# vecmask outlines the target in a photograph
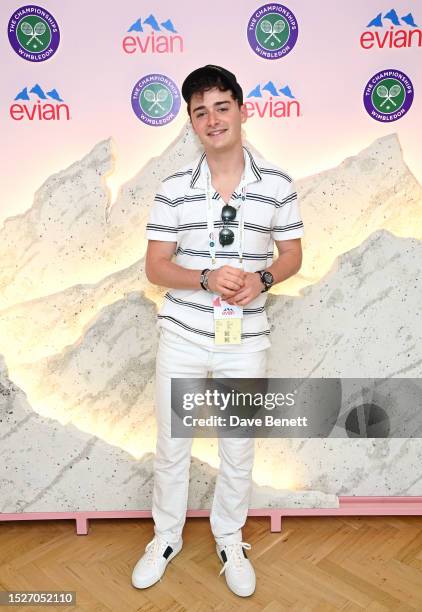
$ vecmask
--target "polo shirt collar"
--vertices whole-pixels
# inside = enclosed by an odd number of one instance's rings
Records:
[[[206,178],[207,166],[206,155],[205,152],[195,161],[193,168],[192,176],[190,184],[190,188],[194,189],[206,189]],[[245,161],[245,185],[263,180],[260,172],[257,164],[250,151],[247,147],[243,146],[244,157]]]

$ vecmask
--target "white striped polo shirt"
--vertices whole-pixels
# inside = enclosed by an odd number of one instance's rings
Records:
[[[242,204],[244,219],[243,270],[253,272],[268,268],[273,260],[274,240],[285,240],[303,237],[303,226],[293,181],[283,170],[262,158],[252,155],[248,148],[243,147],[245,160],[244,180],[246,187],[246,200],[242,203],[240,182],[229,203],[237,208]],[[147,240],[171,241],[176,243],[174,262],[185,268],[199,270],[212,267],[208,241],[207,220],[206,181],[208,167],[205,152],[193,163],[188,164],[162,181],[151,209],[146,229]],[[269,326],[264,307],[268,292],[261,293],[243,309],[241,345],[214,345],[214,323],[212,301],[213,294],[204,290],[199,285],[198,289],[170,289],[158,314],[158,327],[166,328],[210,350],[236,353],[258,351],[269,347]],[[233,245],[222,246],[218,243],[216,255],[216,268],[226,265],[240,267],[237,249],[239,221],[237,213],[236,219],[228,224],[235,234]],[[212,188],[212,201],[214,205],[214,227],[218,233],[222,226],[221,213],[224,202],[218,193]]]

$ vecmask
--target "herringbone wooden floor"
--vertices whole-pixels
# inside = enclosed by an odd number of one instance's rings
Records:
[[[77,594],[77,607],[36,607],[32,610],[79,610],[89,612],[183,612],[227,611],[238,610],[267,612],[348,611],[422,611],[422,517],[289,517],[284,519],[282,533],[270,533],[268,519],[249,518],[243,532],[244,540],[253,545],[248,555],[254,565],[257,576],[257,589],[250,598],[239,598],[228,590],[223,576],[218,576],[221,566],[216,553],[207,518],[188,518],[183,534],[184,548],[169,565],[161,582],[145,590],[137,590],[131,586],[130,579],[132,568],[152,537],[152,523],[151,519],[95,520],[90,522],[89,536],[76,536],[74,521],[0,523],[0,590],[75,590]],[[1,608],[6,610],[31,609],[17,606]]]

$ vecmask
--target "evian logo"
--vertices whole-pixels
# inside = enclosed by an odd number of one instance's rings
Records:
[[[159,23],[152,13],[147,19],[143,20],[139,18],[128,28],[128,34],[123,38],[122,45],[123,51],[127,54],[141,53],[143,54],[180,53],[184,51],[183,38],[177,32],[175,27],[170,19],[168,19]]]
[[[252,89],[246,97],[245,106],[248,114],[248,118],[255,116],[261,118],[280,118],[299,117],[301,114],[300,102],[296,99],[288,85],[278,88],[272,80],[263,85],[258,84]]]
[[[395,9],[392,9],[385,14],[380,13],[368,23],[365,30],[360,37],[360,44],[361,48],[366,50],[374,48],[397,48],[422,47],[422,31],[416,23],[412,13],[407,14],[399,17]]]
[[[38,120],[56,121],[65,120],[71,120],[69,106],[65,103],[56,88],[45,92],[38,83],[28,90],[28,87],[24,87],[15,97],[10,107],[9,112],[11,118],[16,121],[27,120],[31,121]]]

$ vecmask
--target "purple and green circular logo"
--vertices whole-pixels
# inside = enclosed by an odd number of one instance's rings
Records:
[[[408,76],[399,70],[390,69],[378,72],[370,78],[365,87],[363,98],[365,108],[368,114],[377,121],[386,122],[396,121],[408,112],[412,104],[414,96],[414,92],[412,83]]]
[[[280,4],[267,4],[262,6],[254,12],[249,21],[247,28],[247,34],[249,43],[253,51],[261,57],[272,60],[281,58],[288,54],[293,48],[297,41],[298,33],[298,27],[296,18],[292,11],[285,6]]]
[[[35,5],[26,5],[16,10],[9,19],[8,28],[8,35],[11,46],[19,56],[26,60],[34,62],[39,62],[47,60],[57,51],[60,41],[60,31],[57,22],[50,12],[43,8]]]
[[[179,112],[181,101],[180,91],[174,82],[167,76],[160,74],[150,74],[141,78],[135,85],[132,92],[131,101],[133,110],[139,119],[148,125],[157,127],[165,125],[173,120]]]

